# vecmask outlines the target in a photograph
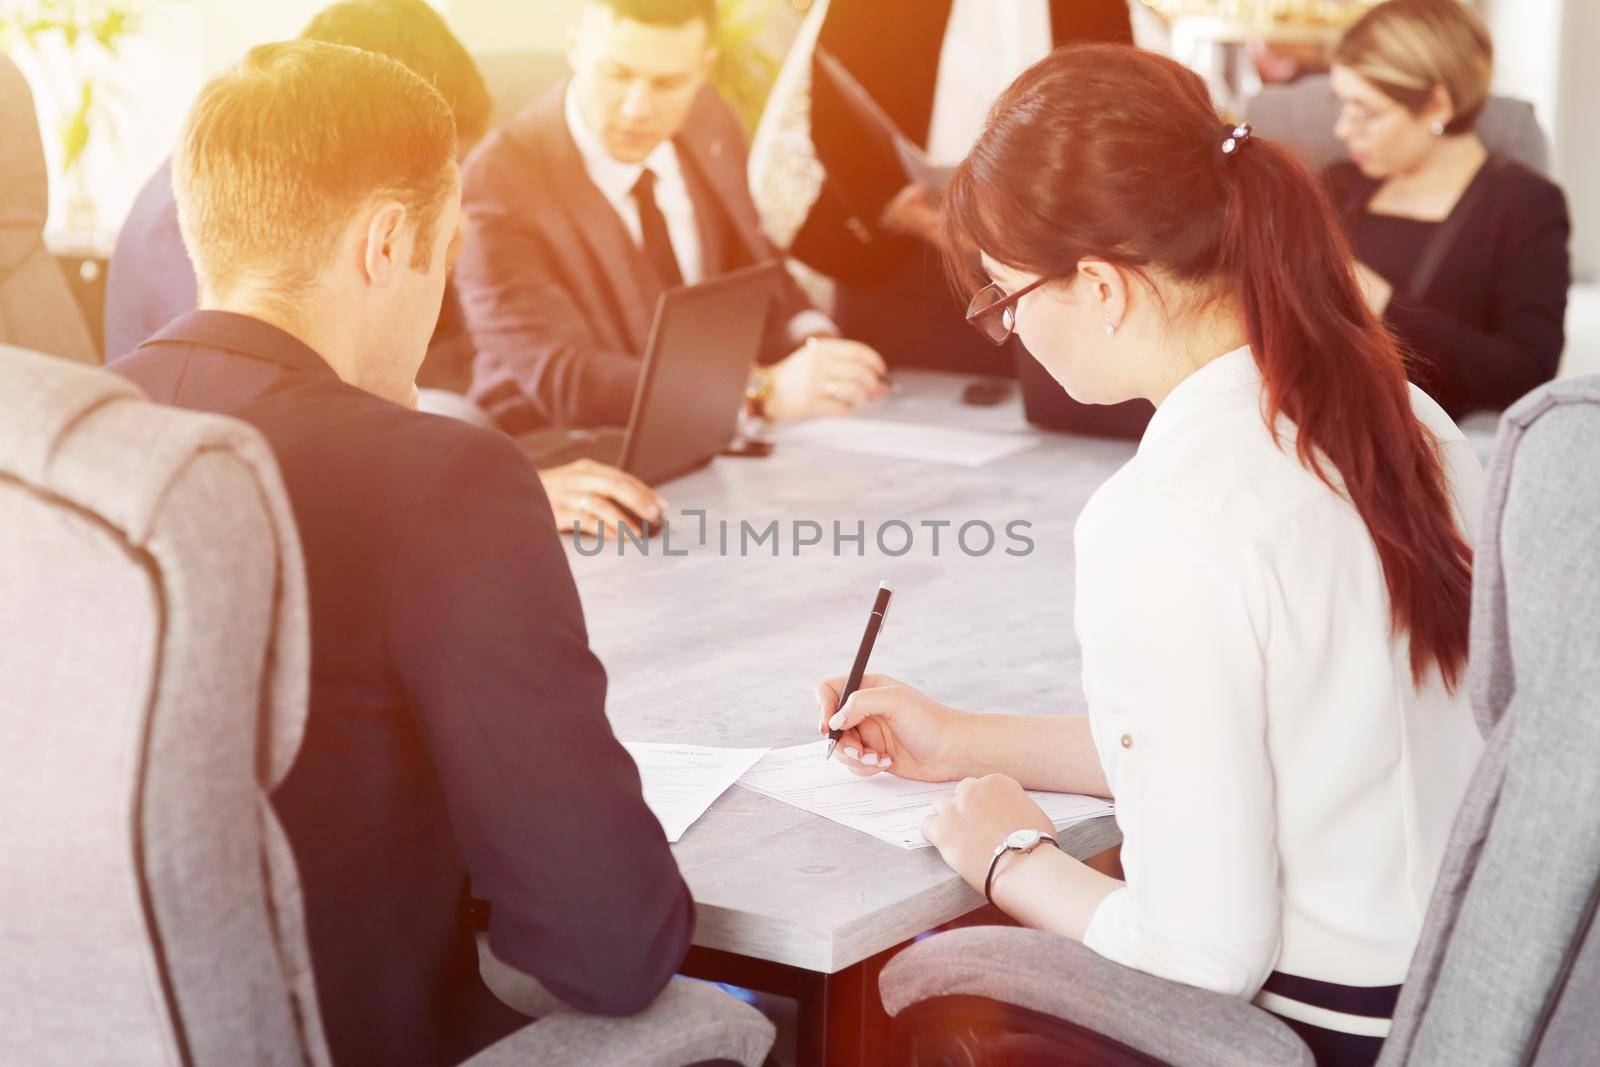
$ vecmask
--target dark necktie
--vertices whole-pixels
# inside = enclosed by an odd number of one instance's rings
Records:
[[[643,251],[667,288],[683,285],[684,278],[673,248],[665,219],[657,204],[654,191],[657,178],[653,171],[647,168],[642,172],[631,192],[639,211]]]

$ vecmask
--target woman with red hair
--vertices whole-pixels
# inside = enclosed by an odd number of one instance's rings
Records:
[[[1177,981],[1253,999],[1301,1032],[1323,1064],[1369,1064],[1376,1056],[1417,939],[1450,826],[1481,746],[1460,681],[1467,656],[1471,547],[1482,477],[1471,448],[1441,408],[1408,382],[1394,341],[1364,302],[1339,224],[1316,179],[1285,150],[1219,118],[1199,77],[1169,59],[1117,45],[1060,50],[1025,73],[996,103],[980,140],[955,173],[944,204],[950,247],[979,253],[955,262],[974,290],[968,321],[998,344],[1014,334],[1076,400],[1104,405],[1143,396],[1157,409],[1135,457],[1093,495],[1076,526],[1076,614],[1088,716],[980,715],[949,708],[889,678],[874,677],[839,710],[839,679],[819,688],[823,726],[846,730],[840,749],[854,772],[963,782],[922,828],[953,868],[1021,923],[1075,938],[1114,961]],[[1052,827],[1025,787],[1115,797],[1125,881],[1102,875],[1049,846]]]

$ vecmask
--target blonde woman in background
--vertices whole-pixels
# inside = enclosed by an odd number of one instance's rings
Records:
[[[1351,158],[1330,168],[1326,177],[1354,251],[1368,304],[1392,327],[1411,357],[1410,375],[1455,418],[1476,410],[1500,410],[1556,373],[1562,350],[1565,307],[1570,280],[1568,250],[1570,226],[1564,195],[1558,186],[1518,163],[1487,151],[1474,129],[1488,96],[1493,65],[1492,41],[1481,16],[1458,0],[1388,0],[1352,26],[1335,52],[1331,86],[1342,107],[1335,131]]]

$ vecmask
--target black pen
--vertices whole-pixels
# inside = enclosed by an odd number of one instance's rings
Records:
[[[892,585],[884,580],[880,585],[860,644],[855,659],[838,703],[839,710],[860,687],[872,649],[884,622],[892,593]],[[843,730],[829,730],[829,741],[825,761],[831,758],[843,734]]]

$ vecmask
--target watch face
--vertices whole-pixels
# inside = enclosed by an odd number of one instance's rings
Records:
[[[1035,829],[1019,829],[1008,834],[1005,843],[1008,848],[1015,849],[1027,849],[1036,846],[1039,842],[1042,836],[1041,832]]]

